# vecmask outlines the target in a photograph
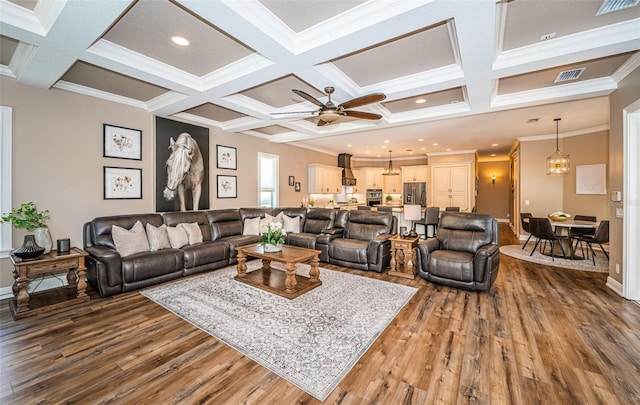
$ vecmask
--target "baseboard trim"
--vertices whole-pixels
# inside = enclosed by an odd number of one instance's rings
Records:
[[[3,300],[13,298],[13,291],[11,286],[7,286],[9,287],[0,287],[0,300]]]
[[[623,287],[621,283],[609,276],[608,275],[606,286],[615,292],[622,297],[624,297],[623,292]]]

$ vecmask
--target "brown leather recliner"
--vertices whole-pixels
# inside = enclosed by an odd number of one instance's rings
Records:
[[[442,212],[436,236],[420,242],[416,249],[416,263],[419,275],[429,281],[453,287],[469,290],[489,290],[497,276],[499,268],[500,254],[498,246],[498,223],[491,215],[460,212]]]

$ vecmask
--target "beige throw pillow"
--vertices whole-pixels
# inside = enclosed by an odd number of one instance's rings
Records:
[[[283,229],[288,233],[299,233],[300,231],[300,217],[296,216],[294,217],[290,217],[286,215],[284,215],[283,220]]]
[[[260,219],[260,217],[257,217],[253,218],[246,218],[244,221],[243,231],[243,235],[259,235]]]
[[[167,227],[167,230],[170,242],[172,248],[180,248],[189,244],[188,237],[183,227],[177,226],[175,227]]]
[[[149,251],[149,243],[143,226],[141,222],[137,221],[131,229],[129,230],[116,225],[112,225],[112,237],[116,247],[116,251],[123,257],[125,257],[137,253]]]
[[[192,223],[182,223],[178,224],[178,227],[182,227],[187,234],[189,246],[194,244],[203,242],[203,236],[200,228],[197,222]]]
[[[169,237],[167,231],[167,226],[164,224],[159,227],[156,227],[148,223],[147,223],[146,227],[146,231],[149,244],[149,251],[157,251],[162,249],[171,248]]]

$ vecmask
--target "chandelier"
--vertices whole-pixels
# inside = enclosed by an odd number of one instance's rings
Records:
[[[398,175],[400,174],[400,170],[398,169],[394,170],[391,158],[391,153],[392,151],[390,149],[389,154],[390,154],[388,168],[382,172],[382,175]]]
[[[562,153],[559,149],[559,141],[558,124],[561,118],[555,118],[554,121],[556,121],[556,152],[548,157],[547,158],[547,174],[565,174],[569,173],[570,169],[570,155]]]

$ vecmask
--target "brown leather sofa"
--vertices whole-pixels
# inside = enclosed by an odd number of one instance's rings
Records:
[[[282,212],[289,217],[299,216],[301,233],[289,233],[287,239],[288,244],[321,250],[320,260],[366,270],[382,271],[389,265],[390,233],[395,233],[398,221],[389,213],[346,211],[321,208],[241,208],[217,210],[139,214],[100,217],[86,223],[83,230],[84,248],[89,254],[86,260],[87,281],[102,297],[124,292],[131,291],[196,273],[215,269],[237,263],[235,247],[261,242],[258,235],[243,235],[244,222],[247,218],[264,217],[268,214],[274,216]],[[138,220],[145,228],[148,223],[156,227],[163,225],[176,226],[181,223],[197,223],[202,234],[202,242],[184,246],[178,249],[172,248],[136,253],[123,257],[118,253],[112,236],[112,226],[116,225],[129,230]],[[337,257],[331,257],[331,244],[341,240],[348,243],[336,243],[333,248]],[[371,266],[362,264],[362,260],[371,260]],[[353,237],[353,245],[347,242]]]
[[[431,282],[468,290],[489,290],[496,278],[499,270],[500,254],[498,246],[498,223],[491,215],[459,212],[442,212],[438,226],[436,236],[420,242],[416,248],[416,265],[420,276]]]

